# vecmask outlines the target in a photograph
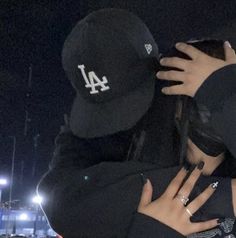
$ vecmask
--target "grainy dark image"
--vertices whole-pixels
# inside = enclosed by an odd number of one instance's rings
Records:
[[[40,237],[87,238],[196,237],[236,237],[236,90],[236,2],[232,0],[223,1],[189,0],[158,0],[154,1],[122,0],[86,0],[51,1],[1,0],[0,7],[0,237]]]

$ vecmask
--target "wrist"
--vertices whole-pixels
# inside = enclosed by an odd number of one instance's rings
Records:
[[[232,179],[232,199],[234,211],[234,215],[236,216],[236,179]]]

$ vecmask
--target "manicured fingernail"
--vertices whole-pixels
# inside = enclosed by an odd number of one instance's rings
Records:
[[[166,93],[166,89],[164,88],[163,87],[161,91],[164,95]]]
[[[221,218],[217,220],[217,223],[220,224],[226,221],[225,220],[224,218]]]
[[[187,162],[185,161],[183,164],[183,168],[187,171],[191,170],[190,169],[190,167],[191,165]]]
[[[156,76],[158,77],[160,74],[160,72],[157,72]]]
[[[228,47],[232,48],[232,47],[229,41],[226,41],[225,43]]]
[[[213,183],[212,182],[211,186],[214,190],[215,189],[218,187],[219,183],[218,181]]]
[[[200,170],[202,170],[204,166],[205,163],[202,161],[197,165],[197,169]]]
[[[182,45],[183,44],[179,42],[174,45],[177,47],[181,47]]]
[[[147,182],[148,181],[146,177],[143,173],[140,174],[142,181],[142,182],[144,186]]]

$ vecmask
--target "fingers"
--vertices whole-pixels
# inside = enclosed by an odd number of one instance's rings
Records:
[[[194,47],[185,43],[178,43],[174,46],[176,46],[176,49],[184,53],[190,57],[191,59],[195,59],[199,57],[200,56],[206,56],[206,54]]]
[[[160,63],[163,67],[164,66],[172,67],[184,70],[187,68],[190,60],[182,59],[184,58],[174,57],[170,57],[172,58],[167,57],[166,58],[162,58],[160,61]]]
[[[184,89],[184,85],[182,83],[181,85],[177,85],[169,87],[166,87],[162,88],[161,92],[162,90],[162,94],[163,93],[166,95],[186,95],[186,93]]]
[[[188,205],[187,207],[192,213],[193,214],[197,211],[198,211],[201,206],[202,208],[202,206],[212,195],[215,191],[218,185],[218,182],[216,182],[212,184],[207,188],[206,188],[204,192],[203,192]]]
[[[203,169],[204,163],[205,162],[200,162],[197,166],[193,171],[184,184],[178,192],[178,194],[182,195],[186,197],[188,197],[190,194],[195,184],[199,178],[201,174],[201,170]]]
[[[151,183],[149,179],[147,179],[147,181],[145,185],[143,187],[141,198],[139,204],[139,208],[142,207],[143,207],[149,204],[150,202],[151,204],[152,198],[153,189]]]
[[[166,190],[166,195],[169,197],[173,198],[175,196],[184,180],[184,178],[185,178],[187,174],[187,170],[183,168],[178,172],[178,173],[174,179],[173,179],[169,185]]]
[[[229,62],[236,63],[236,55],[234,49],[233,50],[229,42],[227,40],[224,44],[225,58],[227,62]]]
[[[157,73],[157,77],[160,79],[164,80],[177,81],[184,81],[182,80],[186,77],[184,77],[186,73],[181,72],[179,71],[172,70],[168,71],[160,71]]]
[[[212,219],[214,220],[205,221],[207,222],[192,223],[192,233],[196,233],[212,229],[220,224],[218,224],[218,219]]]

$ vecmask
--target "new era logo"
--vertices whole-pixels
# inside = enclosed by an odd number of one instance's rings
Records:
[[[152,51],[152,45],[150,44],[146,44],[144,45],[147,52],[149,55]]]
[[[88,77],[86,74],[85,70],[85,66],[83,65],[78,65],[78,67],[81,71],[81,72],[86,84],[85,85],[86,88],[90,88],[90,94],[98,94],[100,89],[101,92],[109,90],[111,88],[107,85],[108,83],[108,81],[106,77],[104,76],[103,75],[102,80],[98,77],[94,71],[92,71],[88,72]]]

